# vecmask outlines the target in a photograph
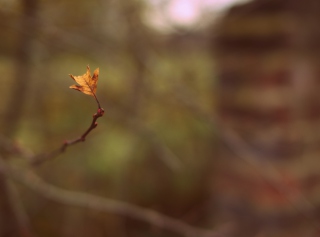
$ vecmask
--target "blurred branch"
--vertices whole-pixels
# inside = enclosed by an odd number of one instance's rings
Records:
[[[67,147],[75,144],[81,142],[85,141],[86,137],[93,129],[97,127],[97,122],[96,122],[98,118],[103,116],[104,112],[104,110],[99,106],[97,113],[94,114],[93,117],[91,124],[87,130],[79,137],[73,140],[69,140],[65,141],[64,142],[61,147],[49,153],[43,154],[38,155],[31,158],[31,164],[34,165],[38,165],[48,160],[56,157],[65,151]]]
[[[4,152],[4,153],[13,154],[20,156],[21,156],[26,159],[26,160],[31,161],[34,154],[33,152],[17,143],[15,143],[11,140],[5,137],[4,135],[0,134],[0,150]]]
[[[19,230],[18,230],[21,237],[32,237],[36,236],[31,232],[30,226],[29,219],[19,196],[19,194],[16,188],[14,183],[10,180],[6,180],[6,186],[8,198],[10,203],[16,219],[18,220],[19,226]]]
[[[262,161],[255,158],[261,157],[261,154],[256,153],[237,133],[237,132],[232,129],[227,128],[219,118],[201,109],[199,105],[190,99],[195,97],[189,95],[185,87],[177,88],[175,95],[177,100],[184,106],[190,110],[201,119],[208,123],[208,125],[214,129],[218,137],[227,148],[237,156],[257,170],[258,170],[261,176],[268,184],[276,189],[298,213],[304,216],[316,230],[320,230],[320,228],[316,220],[316,208],[301,192],[300,197],[300,203],[296,203],[291,194],[291,191],[285,186],[277,183],[281,174],[277,168],[266,158]]]
[[[144,141],[150,144],[156,153],[159,159],[170,169],[175,173],[183,168],[183,164],[181,160],[161,139],[151,128],[146,125],[140,120],[135,118],[136,117],[129,116],[124,112],[120,111],[119,106],[109,103],[105,100],[104,103],[108,108],[108,116],[114,120],[119,121],[136,135],[144,139]],[[116,106],[119,109],[115,109]]]
[[[180,159],[173,152],[153,131],[139,121],[138,120],[127,117],[125,117],[126,121],[125,122],[130,128],[132,130],[138,133],[138,134],[146,139],[152,145],[156,152],[158,157],[173,171],[177,171],[181,169],[183,165]]]
[[[4,175],[15,180],[16,181],[23,184],[27,187],[44,197],[62,204],[93,209],[135,219],[184,236],[192,237],[221,237],[221,235],[213,231],[193,227],[181,221],[164,215],[150,209],[142,208],[134,205],[119,201],[100,197],[90,194],[66,190],[59,188],[47,183],[29,169],[27,170],[10,165],[2,159],[0,159],[0,172]]]

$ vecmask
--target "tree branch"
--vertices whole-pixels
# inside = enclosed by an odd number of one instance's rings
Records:
[[[222,237],[220,234],[214,231],[193,227],[181,221],[164,215],[150,209],[140,207],[127,203],[115,200],[100,197],[90,194],[66,190],[59,188],[47,183],[44,181],[32,171],[14,167],[10,165],[2,159],[0,159],[0,172],[7,177],[14,179],[14,180],[23,184],[42,196],[62,204],[93,209],[99,211],[101,211],[123,216],[138,220],[181,235],[189,237]]]
[[[298,213],[309,221],[311,226],[318,231],[320,230],[320,226],[316,220],[316,206],[306,198],[302,192],[300,195],[300,203],[296,203],[289,190],[285,185],[277,184],[277,180],[280,180],[281,174],[279,170],[273,165],[271,161],[267,159],[259,160],[256,158],[262,156],[262,154],[255,152],[240,136],[237,132],[230,128],[226,127],[221,119],[204,111],[193,101],[188,98],[193,98],[190,95],[186,96],[182,90],[177,89],[176,98],[179,101],[187,108],[191,110],[194,114],[207,123],[215,132],[220,140],[232,153],[251,166],[256,170],[258,170],[260,175],[264,180],[268,184],[278,191],[296,211]]]
[[[103,116],[104,112],[104,109],[99,107],[97,111],[98,112],[94,114],[93,117],[91,124],[87,130],[79,137],[73,140],[68,140],[64,141],[60,148],[57,149],[50,152],[51,153],[42,154],[32,157],[30,163],[33,165],[37,165],[41,164],[45,161],[52,159],[56,157],[62,153],[67,149],[67,147],[75,144],[81,142],[85,141],[85,140],[87,136],[93,129],[97,127],[97,122],[96,122],[98,118]]]
[[[21,145],[16,142],[14,142],[6,137],[4,135],[0,134],[0,150],[4,152],[4,153],[13,154],[20,156],[29,161],[32,161],[33,156],[34,158],[34,153],[30,150]]]

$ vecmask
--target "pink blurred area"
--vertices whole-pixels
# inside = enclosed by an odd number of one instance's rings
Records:
[[[250,1],[251,0],[173,0],[169,1],[161,0],[150,0],[150,8],[147,14],[147,22],[152,26],[161,30],[168,31],[172,25],[186,27],[194,27],[195,25],[199,25],[199,23],[212,22],[216,17],[221,15],[224,11],[232,6],[232,5]]]

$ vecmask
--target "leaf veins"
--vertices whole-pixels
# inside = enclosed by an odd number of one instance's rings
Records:
[[[95,69],[95,70],[92,77],[91,78],[90,68],[88,64],[87,69],[87,70],[85,74],[81,76],[74,76],[71,74],[68,75],[80,85],[71,85],[69,88],[77,90],[85,94],[90,95],[94,97],[96,97],[95,94],[96,94],[98,78],[99,74],[99,68]]]

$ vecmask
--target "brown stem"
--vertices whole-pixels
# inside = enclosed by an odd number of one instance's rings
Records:
[[[100,107],[98,100],[97,101],[99,107],[97,111],[98,112],[93,115],[93,119],[90,126],[89,127],[81,136],[77,138],[72,140],[68,140],[64,141],[61,147],[49,153],[45,154],[41,154],[36,156],[31,159],[32,160],[31,163],[33,165],[37,165],[41,164],[45,161],[54,158],[64,152],[68,146],[70,146],[76,144],[76,143],[85,141],[85,140],[87,136],[93,129],[97,127],[97,122],[96,122],[98,118],[103,116],[104,112],[104,109]]]
[[[103,110],[101,107],[100,103],[95,93],[93,93],[93,94],[98,106],[98,109],[102,109]]]

